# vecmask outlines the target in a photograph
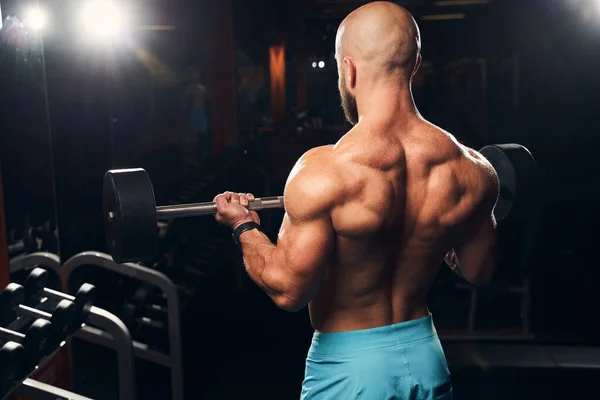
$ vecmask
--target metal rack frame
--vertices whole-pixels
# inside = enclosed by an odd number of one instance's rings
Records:
[[[122,321],[108,311],[95,307],[91,307],[86,323],[100,327],[105,330],[95,329],[89,326],[84,326],[72,336],[78,337],[101,344],[97,336],[110,343],[109,347],[114,349],[117,353],[119,377],[119,399],[124,400],[136,400],[135,375],[135,366],[133,352],[133,343],[128,330]],[[12,392],[42,400],[46,399],[53,400],[57,399],[78,400],[85,400],[89,398],[28,378]],[[91,330],[92,334],[86,334]],[[72,296],[64,295],[73,299]],[[48,357],[46,361],[52,358]]]
[[[122,400],[136,400],[136,383],[134,351],[133,341],[129,331],[125,325],[119,318],[105,310],[97,307],[92,307],[86,323],[78,332],[72,336],[113,349],[117,352],[119,384],[119,398]]]
[[[133,354],[137,357],[170,368],[171,372],[171,385],[173,400],[183,400],[183,367],[182,362],[179,305],[179,301],[176,288],[172,281],[165,275],[155,270],[134,263],[122,264],[115,263],[108,254],[94,251],[87,251],[73,256],[63,264],[64,285],[68,287],[69,280],[73,272],[83,266],[97,266],[141,281],[159,287],[166,297],[168,317],[169,349],[168,355],[148,348],[147,344],[133,341]],[[89,341],[109,347],[114,348],[109,336],[102,332],[85,326],[76,336]]]
[[[114,349],[117,353],[119,381],[119,392],[121,400],[135,400],[136,396],[135,377],[135,368],[132,338],[128,329],[120,319],[107,311],[97,307],[92,307],[85,325],[73,336]],[[11,260],[11,271],[19,271],[34,266],[47,267],[61,277],[61,266],[60,259],[56,254],[45,252],[39,252],[21,256],[18,256]],[[75,297],[65,294],[64,298],[73,301]],[[64,291],[69,289],[65,286]]]
[[[61,262],[59,256],[55,254],[47,252],[37,252],[35,253],[19,255],[10,260],[10,273],[25,270],[29,267],[38,266],[40,265],[48,268],[59,276],[60,276],[61,266]]]
[[[30,398],[38,400],[93,400],[93,399],[79,395],[75,393],[65,390],[31,379],[27,379],[13,392],[15,393]]]

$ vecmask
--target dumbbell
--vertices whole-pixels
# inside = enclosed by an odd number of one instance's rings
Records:
[[[13,385],[18,381],[22,370],[22,364],[24,357],[24,347],[20,344],[15,342],[9,341],[0,348],[0,398],[2,398]]]
[[[168,349],[168,328],[167,315],[166,310],[162,318],[151,317],[145,314],[145,311],[151,310],[151,308],[137,306],[131,303],[124,303],[120,317],[129,329],[136,340],[157,348],[164,349]]]
[[[0,337],[10,342],[15,342],[20,344],[24,350],[20,363],[21,371],[19,378],[24,378],[31,373],[44,357],[52,353],[55,349],[49,339],[52,334],[52,324],[46,320],[42,319],[37,319],[30,325],[25,334],[0,327]]]
[[[46,243],[56,239],[55,228],[51,221],[48,221],[37,227],[32,227],[26,226],[20,239],[16,240],[12,244],[8,246],[8,252],[10,257],[13,257],[24,252],[29,253],[37,251],[41,248],[42,243]],[[14,240],[14,233],[13,238]]]
[[[25,280],[23,286],[24,286],[26,298],[35,298],[48,297],[60,301],[65,300],[74,302],[75,312],[75,316],[66,331],[68,336],[76,332],[86,320],[92,305],[95,294],[95,286],[86,283],[81,286],[74,297],[46,288],[49,280],[49,273],[45,270],[41,268],[34,268]]]
[[[126,320],[132,323],[134,322],[160,327],[165,327],[168,319],[168,313],[166,308],[157,304],[149,304],[137,305],[133,303],[126,302],[122,309],[122,316],[124,321]]]
[[[20,240],[15,243],[8,245],[8,256],[12,258],[17,256],[23,253],[28,253],[36,251],[39,248],[32,246],[28,247],[23,240]]]
[[[43,319],[51,322],[52,328],[49,338],[49,345],[54,349],[58,348],[61,342],[67,338],[74,321],[77,317],[75,304],[71,301],[67,300],[61,300],[55,309],[52,314],[21,304],[25,297],[25,289],[20,285],[11,282],[0,295],[0,325],[7,325],[7,322],[13,320],[14,315],[36,319]]]
[[[122,309],[121,315],[124,321],[128,321],[132,327],[134,322],[145,325],[152,326],[158,328],[165,328],[166,326],[168,317],[166,308],[159,305],[136,305],[132,303],[126,302]]]

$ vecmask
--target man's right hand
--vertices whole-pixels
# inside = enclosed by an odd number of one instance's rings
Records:
[[[446,263],[455,274],[462,278],[464,278],[464,277],[461,270],[460,269],[458,258],[454,250],[455,249],[450,249],[447,253],[444,258],[444,260]]]
[[[444,260],[449,267],[454,270],[454,269],[458,267],[458,261],[455,253],[453,249],[450,249],[447,253],[444,258]]]

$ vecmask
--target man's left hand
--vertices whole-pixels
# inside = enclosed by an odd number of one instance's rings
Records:
[[[235,229],[242,224],[246,222],[255,222],[260,224],[260,219],[257,213],[253,211],[249,211],[247,208],[250,202],[254,201],[255,197],[251,194],[236,193],[230,192],[226,192],[215,197],[214,202],[216,202],[217,208],[217,214],[214,216],[217,222]]]

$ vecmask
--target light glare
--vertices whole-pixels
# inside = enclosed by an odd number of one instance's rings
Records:
[[[121,32],[124,24],[124,19],[122,13],[113,1],[103,0],[94,0],[85,7],[82,15],[84,27],[94,36],[106,38],[113,38]]]
[[[26,26],[32,29],[37,30],[41,30],[45,28],[47,22],[45,13],[38,7],[35,7],[30,9],[26,12],[24,21]]]
[[[323,69],[325,66],[325,62],[323,61],[319,61],[318,65],[319,67],[319,68]]]

